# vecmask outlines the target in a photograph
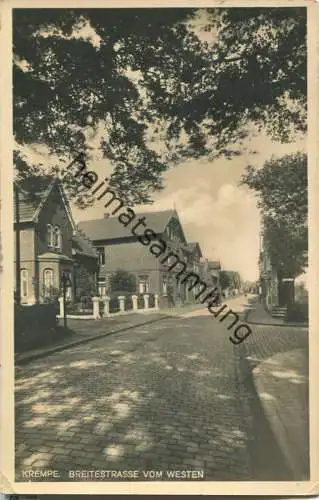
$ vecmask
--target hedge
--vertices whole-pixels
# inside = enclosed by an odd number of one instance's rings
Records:
[[[67,314],[82,315],[88,315],[93,314],[93,304],[92,297],[88,296],[82,296],[79,302],[74,303],[70,303],[66,305],[66,310]]]
[[[289,306],[288,307],[286,318],[287,323],[288,322],[308,322],[308,304],[306,303],[300,303],[296,302]]]
[[[57,304],[38,304],[27,306],[19,306],[15,304],[14,309],[14,334],[15,352],[19,352],[30,349],[40,347],[52,341],[56,332],[58,324],[57,315]]]

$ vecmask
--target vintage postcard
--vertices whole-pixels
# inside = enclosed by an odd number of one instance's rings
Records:
[[[317,4],[311,1],[125,2],[4,0],[1,5],[2,66],[1,99],[1,395],[2,446],[1,491],[7,495],[29,494],[90,493],[255,494],[307,495],[318,493],[318,368],[318,199]]]

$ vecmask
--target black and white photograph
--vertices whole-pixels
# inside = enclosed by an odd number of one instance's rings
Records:
[[[228,494],[237,482],[286,483],[302,484],[312,480],[310,427],[309,364],[311,266],[309,198],[315,165],[309,161],[309,25],[315,6],[306,2],[226,3],[199,6],[99,4],[80,2],[76,5],[29,2],[11,6],[11,117],[8,122],[12,138],[11,163],[2,165],[2,199],[10,202],[7,212],[2,202],[2,266],[6,305],[3,320],[13,327],[2,329],[11,345],[12,395],[12,479],[18,492],[46,492],[63,482],[70,492],[89,492],[93,482],[102,493],[124,486],[133,494],[135,485],[147,485],[153,492],[163,483],[184,485],[184,491],[215,491],[219,483],[228,485]]]

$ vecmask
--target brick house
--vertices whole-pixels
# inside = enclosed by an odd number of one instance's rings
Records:
[[[118,220],[116,216],[111,217],[107,216],[102,219],[83,221],[78,224],[78,228],[86,233],[92,242],[99,256],[99,267],[98,282],[99,294],[103,295],[110,291],[109,281],[111,274],[120,269],[126,270],[136,277],[136,293],[157,293],[160,297],[160,306],[165,307],[171,299],[174,303],[184,302],[187,298],[187,292],[185,284],[181,284],[174,276],[178,273],[179,268],[168,270],[167,264],[161,264],[159,259],[152,255],[147,247],[143,246],[131,232],[129,228],[124,227]],[[193,270],[201,254],[198,244],[188,245],[177,212],[173,210],[155,212],[135,213],[140,218],[144,216],[148,227],[156,233],[157,238],[161,238],[166,241],[170,249],[179,256],[181,260],[187,264],[187,269]]]
[[[209,280],[207,275],[203,271],[203,265],[204,261],[202,252],[200,246],[198,242],[191,242],[187,244],[187,249],[188,257],[187,255],[188,264],[188,268],[189,272],[196,273],[207,285],[211,284]],[[196,285],[193,290],[189,291],[187,286],[185,291],[186,293],[186,301],[191,301],[195,300],[195,296],[200,290],[200,286]]]
[[[27,189],[25,185],[15,183],[14,188],[14,260],[15,284],[17,271],[16,260],[17,248],[20,255],[20,295],[22,304],[32,304],[45,301],[54,295],[60,293],[62,273],[66,273],[70,280],[67,290],[67,296],[69,300],[73,300],[76,290],[75,271],[84,268],[89,281],[95,282],[97,269],[97,256],[82,235],[78,233],[71,213],[70,208],[62,187],[58,181],[52,181],[51,183],[43,184],[35,189]],[[17,233],[19,237],[19,243],[17,247]]]

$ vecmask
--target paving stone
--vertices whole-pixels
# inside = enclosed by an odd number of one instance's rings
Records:
[[[28,460],[33,451],[37,453],[41,448],[51,455],[50,468],[59,468],[59,462],[72,469],[79,467],[90,470],[93,463],[104,468],[144,469],[147,464],[168,467],[172,464],[192,469],[208,467],[210,480],[252,480],[253,470],[250,451],[253,435],[251,412],[251,401],[255,396],[249,392],[244,382],[249,372],[243,370],[243,362],[250,356],[260,358],[305,342],[293,332],[277,330],[275,335],[267,330],[254,329],[254,333],[237,349],[229,341],[223,325],[200,316],[195,318],[165,320],[165,329],[159,323],[142,328],[154,336],[153,342],[144,342],[146,334],[138,328],[57,353],[32,363],[20,366],[16,374],[16,452],[17,474],[25,467],[21,460]],[[28,428],[23,425],[39,415],[32,408],[36,403],[28,399],[36,396],[47,407],[50,420],[40,428]],[[116,363],[109,365],[113,351],[122,351],[116,358]],[[113,446],[112,459],[102,452]],[[23,443],[27,446],[26,451],[17,447]],[[36,377],[41,376],[42,389]],[[33,460],[44,460],[38,454]],[[70,419],[75,424],[68,428]],[[20,388],[21,382],[29,385]],[[48,395],[40,396],[45,389]],[[125,436],[135,435],[132,439]]]

